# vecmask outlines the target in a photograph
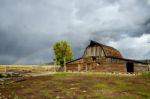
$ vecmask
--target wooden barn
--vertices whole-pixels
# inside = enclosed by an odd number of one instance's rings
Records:
[[[80,72],[84,72],[88,71],[93,72],[130,72],[128,73],[139,72],[148,71],[148,65],[147,63],[134,60],[123,58],[123,57],[120,52],[116,49],[112,47],[98,43],[94,41],[91,41],[89,45],[86,48],[82,57],[78,59],[71,61],[66,64],[67,70],[68,71],[72,71],[72,72],[76,71]]]

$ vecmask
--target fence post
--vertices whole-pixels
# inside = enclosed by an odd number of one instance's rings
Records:
[[[87,63],[86,65],[86,73],[87,71]]]
[[[56,62],[54,62],[54,72],[56,72]]]
[[[80,64],[78,64],[78,72],[80,72]]]
[[[66,73],[66,58],[64,56],[64,70]]]
[[[148,71],[150,71],[150,64],[148,62]]]
[[[7,71],[7,65],[5,65],[5,74]]]

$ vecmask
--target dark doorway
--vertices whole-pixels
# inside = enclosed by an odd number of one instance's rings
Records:
[[[133,73],[134,71],[134,64],[131,62],[129,62],[126,64],[127,72]]]
[[[93,62],[95,62],[96,61],[96,57],[92,57]]]

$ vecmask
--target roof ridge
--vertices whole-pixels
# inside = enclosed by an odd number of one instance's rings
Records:
[[[93,40],[90,41],[92,42],[106,47],[112,48],[116,50],[117,50],[117,49],[111,46],[106,45],[95,41]]]

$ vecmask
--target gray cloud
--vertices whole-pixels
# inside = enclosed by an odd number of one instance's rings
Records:
[[[120,44],[121,40],[129,37],[132,38],[141,38],[144,34],[150,35],[150,12],[149,14],[150,6],[150,0],[89,0],[37,0],[39,1],[33,0],[1,0],[0,3],[0,64],[27,64],[42,63],[52,61],[53,54],[52,47],[55,41],[61,40],[65,40],[69,41],[74,48],[75,58],[82,56],[84,49],[88,43],[90,39],[91,39],[107,44],[110,42],[119,42],[115,44]],[[127,50],[128,51],[123,51],[124,55],[126,56],[135,58],[141,56],[141,58],[145,57],[150,58],[146,53],[136,56],[136,53],[140,53],[132,48],[130,50],[134,50],[135,54],[131,56],[131,52]],[[120,47],[122,48],[118,47],[121,51],[123,46]]]
[[[111,41],[106,44],[111,45],[115,47],[116,48],[120,49],[120,50],[124,56],[125,57],[137,59],[148,59],[150,56],[150,42],[149,44],[150,40],[150,35],[148,34],[144,34],[140,37],[132,37],[126,36],[125,38],[121,39],[118,41]]]

